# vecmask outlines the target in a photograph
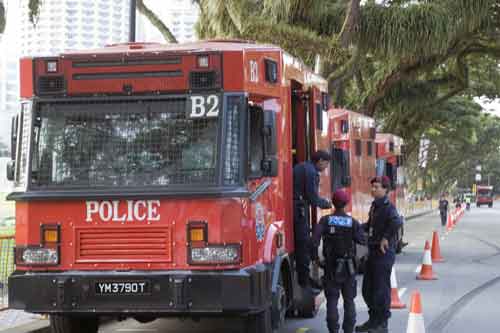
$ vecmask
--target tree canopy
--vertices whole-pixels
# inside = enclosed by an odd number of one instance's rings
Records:
[[[363,4],[357,0],[200,0],[201,15],[197,28],[200,38],[226,37],[248,39],[279,45],[312,66],[319,55],[321,60],[321,74],[329,80],[330,89],[335,105],[351,109],[375,117],[381,129],[402,136],[407,143],[411,159],[416,160],[420,141],[424,137],[432,141],[432,149],[449,145],[456,148],[437,152],[441,164],[429,162],[425,171],[414,167],[415,173],[428,175],[440,186],[451,184],[458,174],[446,171],[453,166],[456,171],[469,159],[481,157],[464,155],[461,151],[486,155],[495,151],[479,149],[474,139],[492,123],[498,125],[498,118],[481,116],[480,108],[473,100],[474,96],[499,97],[499,84],[498,61],[500,57],[500,46],[498,41],[500,0],[430,0],[414,1],[406,0],[377,2],[368,0]],[[489,140],[488,147],[493,148],[500,143]]]
[[[199,38],[239,38],[278,45],[310,66],[318,65],[322,75],[328,79],[331,95],[336,106],[343,107],[374,117],[377,121],[379,129],[399,135],[405,139],[415,175],[429,179],[429,188],[448,186],[455,182],[471,160],[481,160],[498,153],[499,143],[493,135],[500,135],[498,118],[484,115],[473,98],[480,95],[493,100],[500,95],[500,76],[498,68],[500,56],[500,0],[341,0],[193,0],[200,7],[200,17],[196,27]],[[167,42],[177,42],[168,28],[142,0],[137,0],[137,8],[163,35]],[[419,148],[422,138],[430,139],[429,154],[439,157],[430,161],[424,169],[417,166]],[[36,24],[42,2],[38,0],[29,0],[30,20]],[[5,22],[0,5],[0,33]]]

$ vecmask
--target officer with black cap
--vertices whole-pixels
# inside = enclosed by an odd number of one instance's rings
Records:
[[[397,231],[401,226],[402,222],[396,209],[387,196],[390,186],[390,179],[385,176],[381,177],[376,177],[371,180],[371,193],[374,199],[370,209],[368,222],[364,226],[366,231],[368,231],[368,256],[363,280],[362,293],[364,299],[368,307],[368,311],[369,317],[368,321],[361,325],[356,327],[356,332],[383,333],[388,333],[388,320],[391,314],[390,311],[391,293],[390,276],[395,259],[397,236]]]
[[[344,318],[342,326],[344,333],[352,333],[353,331],[356,319],[356,313],[354,299],[356,296],[357,288],[355,263],[356,251],[356,243],[361,244],[366,244],[366,240],[365,235],[358,221],[346,214],[345,207],[349,201],[347,194],[341,190],[337,190],[332,197],[332,201],[335,208],[335,214],[324,216],[320,221],[314,232],[313,239],[313,245],[317,247],[322,237],[323,239],[323,253],[325,260],[324,265],[325,273],[323,278],[324,282],[325,293],[327,301],[327,325],[330,333],[339,333],[339,316],[337,306],[340,293],[342,293],[344,305]]]
[[[309,214],[310,206],[326,209],[331,207],[331,203],[327,200],[319,196],[319,185],[320,177],[319,173],[325,170],[328,166],[331,158],[329,153],[325,151],[320,150],[313,153],[310,160],[296,165],[293,170],[294,225],[295,251],[295,256],[297,265],[298,281],[301,287],[306,288],[317,287],[310,278],[310,271],[309,267],[313,250],[311,240]]]

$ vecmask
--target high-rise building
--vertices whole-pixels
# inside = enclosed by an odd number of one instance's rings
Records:
[[[19,39],[22,56],[30,55],[51,55],[68,50],[95,48],[101,47],[105,45],[127,41],[129,32],[130,0],[43,0],[38,22],[34,25],[28,19],[29,15],[28,0],[21,0],[21,12],[22,18]]]
[[[14,0],[4,0],[4,5],[6,9],[7,19],[7,23],[5,31],[0,37],[0,128],[0,142],[7,145],[10,145],[11,117],[18,111],[19,89],[19,70],[18,60],[19,56],[18,39],[18,31],[19,12],[18,1]]]
[[[97,48],[109,44],[127,42],[129,33],[130,20],[130,0],[43,0],[35,27],[29,20],[29,0],[4,0],[7,16],[7,24],[5,32],[0,38],[0,141],[6,143],[10,134],[10,118],[18,110],[19,94],[19,57],[53,55],[70,50]]]
[[[170,30],[176,38],[178,42],[184,42],[195,41],[197,38],[194,30],[194,26],[198,19],[199,13],[199,7],[191,0],[145,0],[145,4],[157,15]],[[162,35],[157,28],[152,25],[147,18],[139,14],[137,16],[136,41],[165,43],[166,42]]]

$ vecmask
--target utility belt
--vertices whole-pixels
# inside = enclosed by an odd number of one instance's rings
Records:
[[[354,259],[349,257],[350,258],[339,258],[335,260],[334,269],[328,272],[327,277],[331,280],[340,281],[344,280],[348,276],[354,276],[356,272],[355,264]]]
[[[368,253],[371,254],[376,254],[380,255],[383,254],[380,249],[381,240],[369,240],[368,243]],[[389,242],[389,249],[393,250],[394,251],[396,246],[395,245],[395,241],[394,239],[390,239]]]

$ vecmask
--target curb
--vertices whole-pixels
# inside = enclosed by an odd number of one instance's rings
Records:
[[[407,221],[418,218],[419,217],[423,217],[421,216],[427,215],[436,211],[438,210],[436,209],[432,209],[424,212],[409,216],[410,217],[405,217],[405,221]]]
[[[48,320],[46,319],[41,319],[43,320],[38,320],[25,324],[3,330],[0,330],[0,333],[50,333],[50,325]]]

